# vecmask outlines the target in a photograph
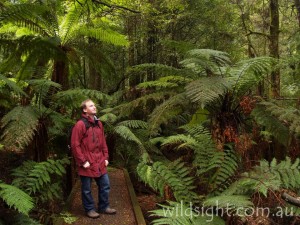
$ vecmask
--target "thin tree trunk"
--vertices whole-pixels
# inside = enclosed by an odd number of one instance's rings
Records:
[[[269,46],[270,56],[275,58],[279,58],[279,7],[278,0],[270,0],[270,44]],[[271,74],[271,95],[274,99],[275,98],[280,96],[280,71],[279,69],[275,69]]]

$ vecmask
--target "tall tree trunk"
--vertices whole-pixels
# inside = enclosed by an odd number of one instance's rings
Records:
[[[279,7],[278,0],[270,0],[270,44],[269,46],[270,56],[275,58],[279,58]],[[275,98],[280,96],[280,71],[279,69],[275,69],[271,74],[271,95],[274,99]]]

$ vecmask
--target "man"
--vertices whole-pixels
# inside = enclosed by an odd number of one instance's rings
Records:
[[[86,100],[81,103],[82,115],[82,119],[77,122],[73,128],[71,139],[71,146],[73,155],[75,159],[77,168],[81,181],[82,203],[87,216],[91,218],[98,218],[100,213],[115,214],[116,210],[109,207],[109,193],[110,187],[109,178],[107,173],[108,159],[108,150],[105,139],[103,125],[96,117],[96,107],[93,101],[89,99]],[[95,179],[98,189],[98,213],[96,211],[91,190],[91,185],[92,179]],[[89,124],[88,128],[85,123]]]

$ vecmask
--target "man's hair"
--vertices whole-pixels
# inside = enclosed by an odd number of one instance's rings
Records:
[[[88,99],[84,100],[81,104],[81,109],[83,113],[86,113],[82,110],[86,109],[87,106],[86,105],[87,102],[92,101],[91,99]]]

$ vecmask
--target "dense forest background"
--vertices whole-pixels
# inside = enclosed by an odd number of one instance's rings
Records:
[[[62,216],[59,211],[73,184],[72,162],[68,149],[68,130],[80,116],[79,104],[86,98],[92,98],[97,104],[100,118],[104,124],[113,165],[127,168],[133,177],[160,196],[161,207],[151,213],[155,216],[154,224],[213,224],[300,224],[297,198],[300,188],[299,146],[300,124],[300,0],[290,0],[98,0],[1,0],[0,5],[0,149],[3,172],[0,183],[1,217],[0,224],[52,224],[55,218]],[[174,217],[163,214],[163,209],[177,211],[179,205],[185,207],[192,205],[195,210],[193,215],[181,215]],[[211,208],[214,216],[197,214],[197,209]],[[259,208],[267,208],[273,213],[265,213]]]

